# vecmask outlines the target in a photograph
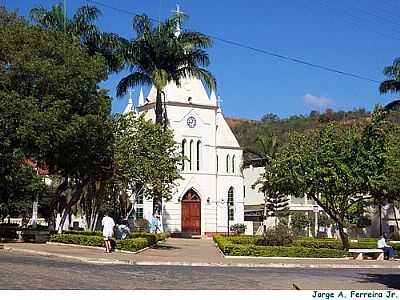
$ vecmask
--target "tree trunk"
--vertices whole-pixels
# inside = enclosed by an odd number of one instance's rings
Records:
[[[162,91],[157,90],[156,99],[155,110],[156,120],[156,124],[163,124],[163,114],[162,97]]]
[[[345,233],[343,226],[344,225],[340,222],[338,222],[338,226],[339,234],[343,245],[343,249],[346,250],[347,250],[351,247],[350,246],[347,233]]]
[[[394,204],[393,203],[392,207],[395,220],[397,229],[399,232],[399,223],[397,217],[396,209]]]
[[[62,217],[59,224],[58,229],[58,234],[62,234],[63,229],[66,218],[67,218],[68,212],[67,208],[64,208],[63,212],[62,213]]]

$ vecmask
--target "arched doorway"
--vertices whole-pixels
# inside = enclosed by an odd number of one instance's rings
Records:
[[[181,208],[181,231],[185,233],[201,234],[201,200],[198,194],[192,189],[191,189],[185,193],[186,194],[182,197]]]

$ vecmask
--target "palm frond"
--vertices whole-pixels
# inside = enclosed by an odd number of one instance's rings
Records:
[[[380,93],[383,94],[390,92],[391,92],[395,93],[400,92],[400,81],[396,80],[388,80],[384,81],[380,84],[379,89]]]
[[[192,66],[186,66],[181,68],[173,75],[174,81],[179,81],[179,79],[184,78],[188,78],[192,77],[200,79],[210,90],[212,90],[216,91],[217,89],[216,79],[214,77],[209,71],[203,68],[200,68]]]
[[[180,42],[184,44],[191,45],[197,48],[208,48],[212,47],[213,43],[213,40],[208,36],[199,32],[195,32],[191,31],[185,32],[184,30],[178,38],[179,42]]]
[[[120,81],[117,86],[117,97],[122,97],[127,93],[128,89],[139,85],[149,85],[153,84],[149,76],[145,74],[139,72],[135,72],[135,73],[130,74],[122,79]]]
[[[152,31],[152,22],[150,18],[147,15],[143,14],[144,15],[136,15],[133,19],[132,26],[134,31],[136,31],[137,36],[140,37],[144,35],[146,33],[148,33]]]

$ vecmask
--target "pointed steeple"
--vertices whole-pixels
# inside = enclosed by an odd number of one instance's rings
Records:
[[[221,106],[221,104],[223,101],[219,95],[217,98],[217,113],[222,113]]]
[[[216,106],[217,106],[217,98],[214,90],[212,90],[210,96],[210,104]]]
[[[141,87],[140,91],[138,103],[139,108],[140,107],[146,104],[145,103],[143,92],[143,90]]]
[[[126,114],[130,112],[136,113],[136,111],[135,107],[133,103],[132,96],[133,89],[129,88],[129,97],[127,106],[125,108],[123,113]]]

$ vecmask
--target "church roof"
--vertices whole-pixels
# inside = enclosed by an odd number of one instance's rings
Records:
[[[216,104],[214,98],[210,99],[200,79],[194,78],[181,78],[181,84],[179,88],[175,83],[171,82],[167,84],[163,91],[164,91],[167,103],[169,101],[186,103],[190,103],[204,105],[210,105],[215,106]],[[147,98],[151,102],[155,102],[156,98],[156,89],[153,85]]]

